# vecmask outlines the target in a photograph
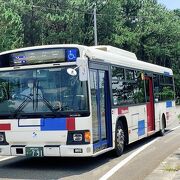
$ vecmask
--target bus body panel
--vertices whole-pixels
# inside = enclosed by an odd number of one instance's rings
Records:
[[[115,134],[115,129],[117,120],[122,116],[123,116],[126,118],[128,126],[129,138],[129,144],[143,138],[148,136],[147,121],[147,107],[146,105],[142,105],[140,106],[132,106],[126,107],[127,110],[122,113],[119,114],[118,112],[121,112],[122,107],[112,109],[112,114],[113,130],[113,134]],[[172,101],[172,107],[166,107],[167,102],[155,103],[154,107],[155,109],[155,129],[154,133],[159,132],[162,127],[162,116],[164,113],[166,120],[166,129],[167,127],[168,129],[175,119],[174,115],[175,109],[175,101]],[[113,141],[115,144],[115,136],[113,136]]]
[[[128,126],[129,142],[130,143],[137,141],[137,140],[147,136],[147,116],[146,105],[140,105],[142,106],[137,106],[121,107],[112,109],[113,130],[114,134],[115,133],[115,129],[117,120],[121,117],[123,116],[126,118]],[[113,139],[114,141],[112,142],[115,142],[115,137]]]
[[[52,146],[44,147],[44,146],[40,144],[36,145],[32,144],[29,144],[29,145],[25,147],[23,145],[23,147],[19,145],[15,146],[6,145],[2,146],[0,146],[0,156],[27,156],[26,153],[26,148],[42,148],[43,150],[43,156],[49,156],[74,157],[86,157],[93,156],[93,149],[91,144],[89,145],[76,145],[70,146],[70,145]],[[21,153],[17,153],[21,151]]]
[[[25,156],[25,148],[28,147],[42,147],[43,149],[44,156],[71,156],[71,157],[75,156],[79,157],[84,156],[91,156],[92,154],[92,146],[91,144],[87,145],[81,145],[83,144],[75,145],[65,145],[67,144],[67,140],[68,130],[53,130],[53,126],[51,131],[48,125],[48,129],[44,129],[44,124],[41,124],[41,119],[14,119],[12,120],[6,120],[0,121],[0,127],[1,127],[5,124],[9,124],[11,128],[11,129],[5,131],[1,130],[5,133],[6,142],[10,145],[0,145],[0,155]],[[91,122],[91,118],[89,117],[77,117],[79,118],[75,118],[75,130],[90,130],[92,125]],[[82,151],[81,153],[75,152],[74,153],[75,149],[81,149]],[[17,154],[17,149],[22,149],[22,153]]]

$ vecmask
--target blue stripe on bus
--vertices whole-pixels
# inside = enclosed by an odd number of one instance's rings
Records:
[[[107,148],[108,143],[107,140],[101,140],[97,142],[98,143],[93,144],[93,152],[95,153],[103,149]]]
[[[66,130],[66,118],[42,118],[41,121],[41,131],[55,131],[62,130]]]
[[[169,75],[171,74],[168,72],[164,71],[164,75],[170,76]]]
[[[172,107],[172,101],[166,101],[166,108]]]
[[[138,121],[138,136],[141,136],[145,134],[145,120],[142,120]]]

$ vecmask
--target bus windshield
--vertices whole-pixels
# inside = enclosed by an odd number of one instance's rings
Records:
[[[88,104],[87,87],[87,82],[79,81],[78,72],[76,76],[72,76],[67,73],[67,67],[57,67],[59,68],[32,69],[4,72],[0,72],[0,118],[19,118],[24,116],[27,117],[44,117],[44,115],[53,116],[81,116],[89,110]]]

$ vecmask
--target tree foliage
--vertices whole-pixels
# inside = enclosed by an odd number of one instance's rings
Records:
[[[138,59],[149,62],[172,68],[175,74],[176,92],[180,97],[180,77],[179,73],[180,67],[180,8],[173,11],[167,10],[164,6],[157,3],[157,0],[74,0],[0,0],[0,51],[22,47],[46,44],[79,43],[79,44],[92,45],[94,44],[93,20],[93,10],[96,6],[97,14],[98,44],[107,44],[131,51],[137,54]]]

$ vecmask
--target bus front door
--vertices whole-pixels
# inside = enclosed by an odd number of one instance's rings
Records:
[[[146,100],[147,116],[147,130],[149,134],[155,130],[155,120],[154,105],[153,89],[152,77],[145,76],[147,77],[145,77],[146,89]]]
[[[91,69],[90,72],[90,79],[91,95],[92,115],[92,124],[93,144],[93,151],[94,153],[112,146],[112,132],[111,111],[110,96],[109,85],[108,70],[98,69]]]

